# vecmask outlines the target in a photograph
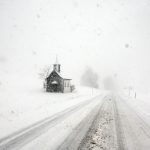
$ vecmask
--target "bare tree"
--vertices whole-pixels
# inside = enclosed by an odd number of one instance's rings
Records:
[[[39,74],[39,76],[40,78],[45,80],[49,75],[51,71],[51,66],[44,66],[46,67],[42,68]]]
[[[46,79],[49,75],[51,71],[51,66],[44,66],[46,67],[42,68],[39,74],[39,79],[40,77],[43,81],[43,88],[46,88],[47,86]]]

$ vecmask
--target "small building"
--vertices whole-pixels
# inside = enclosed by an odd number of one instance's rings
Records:
[[[74,86],[72,85],[71,84],[71,80],[73,79],[68,78],[64,78],[61,74],[61,66],[58,62],[56,58],[56,62],[57,63],[53,64],[53,70],[46,79],[46,91],[49,92],[61,92],[63,93],[68,92],[72,92],[74,90]]]

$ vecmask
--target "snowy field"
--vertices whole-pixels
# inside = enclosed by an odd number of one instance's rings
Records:
[[[100,94],[101,93],[97,90],[93,90],[90,88],[81,87],[77,87],[75,92],[71,93],[64,93],[66,94],[58,93],[47,93],[42,89],[33,88],[27,89],[25,91],[25,88],[16,90],[17,89],[10,89],[9,91],[4,89],[1,89],[0,96],[0,138],[1,138],[13,132],[30,125],[40,120],[59,112],[63,111],[63,110],[79,103],[83,101],[85,101]]]
[[[57,150],[55,149],[66,150],[67,146],[73,150],[81,144],[79,143],[86,134],[90,126],[94,129],[90,134],[90,139],[86,140],[85,143],[81,149],[87,149],[93,147],[92,149],[99,147],[100,150],[104,148],[107,150],[112,149],[116,150],[120,147],[129,150],[137,149],[142,150],[148,150],[149,145],[150,127],[150,96],[148,95],[137,93],[137,98],[130,97],[122,93],[113,95],[108,92],[80,86],[76,86],[76,90],[72,93],[47,93],[42,87],[42,82],[38,79],[26,76],[28,78],[23,77],[24,81],[20,82],[16,81],[18,77],[16,73],[8,74],[1,72],[3,76],[1,76],[0,95],[0,136],[1,142],[0,147],[6,144],[7,150],[14,150],[18,149],[25,150],[34,150],[32,149],[41,150]],[[97,125],[92,127],[92,121],[100,106],[102,107],[102,110],[98,113],[100,114]],[[31,128],[13,136],[7,140],[2,140],[6,137],[29,126],[31,126]],[[102,103],[105,96],[109,96],[103,108],[103,106]],[[34,124],[42,120],[43,121],[36,125],[32,126]],[[116,109],[114,106],[114,102],[116,102]],[[32,75],[37,74],[35,71]],[[73,140],[75,136],[77,140]],[[109,101],[110,98],[113,101]],[[15,145],[11,145],[15,142]],[[47,118],[49,119],[43,120]]]
[[[14,150],[18,149],[25,150],[50,150],[64,150],[68,149],[74,150],[78,149],[79,144],[80,145],[79,149],[84,150],[91,148],[91,150],[99,149],[100,150],[104,149],[109,150],[111,149],[118,150],[123,148],[129,150],[137,149],[142,150],[148,150],[150,145],[149,136],[150,138],[150,106],[149,95],[138,94],[137,98],[130,97],[122,93],[113,93],[85,87],[77,86],[75,91],[72,93],[48,93],[36,86],[31,88],[25,86],[22,88],[17,88],[1,88],[0,98],[0,144],[0,149]],[[8,138],[4,138],[8,136]]]

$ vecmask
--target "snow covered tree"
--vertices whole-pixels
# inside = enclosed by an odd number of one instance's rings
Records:
[[[96,73],[91,69],[93,68],[87,67],[85,71],[81,77],[81,85],[87,86],[95,88],[96,88],[100,87],[98,85],[98,81],[99,77],[98,77],[97,73]]]

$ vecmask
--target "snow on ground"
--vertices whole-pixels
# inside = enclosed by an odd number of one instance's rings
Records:
[[[38,121],[54,114],[79,103],[80,102],[87,100],[101,93],[96,89],[92,90],[91,88],[80,87],[80,86],[76,87],[76,91],[72,93],[47,93],[42,89],[36,87],[32,87],[32,86],[28,87],[26,86],[17,88],[17,89],[10,86],[9,87],[9,88],[6,87],[0,88],[0,138],[4,137],[9,134],[20,129],[30,125]]]
[[[51,116],[81,102],[89,99],[95,96],[101,92],[88,88],[77,86],[75,83],[76,91],[72,93],[46,93],[42,88],[42,80],[39,80],[38,73],[41,72],[42,65],[39,62],[38,66],[34,57],[27,53],[23,55],[18,54],[16,59],[8,59],[9,61],[1,65],[0,76],[0,139],[20,129],[30,125],[46,117]],[[28,57],[28,62],[27,60]]]
[[[116,101],[120,118],[121,136],[122,146],[126,149],[130,150],[135,149],[144,150],[148,150],[150,146],[150,118],[149,120],[150,110],[146,108],[150,107],[149,106],[149,100],[148,102],[149,97],[148,95],[140,96],[139,97],[139,92],[138,95],[137,99],[135,99],[131,97],[123,95],[116,97]]]
[[[90,129],[83,140],[82,139],[82,144],[80,145],[79,150],[88,150],[86,149],[95,150],[116,150],[117,148],[117,139],[116,135],[115,118],[116,120],[114,113],[115,113],[114,111],[112,99],[109,95],[108,97],[105,97],[105,100],[101,107],[101,109],[98,116],[94,121],[91,128]]]
[[[70,115],[69,113],[68,116],[69,117],[63,118],[63,120],[58,123],[57,123],[46,132],[44,133],[42,133],[42,135],[38,137],[31,142],[22,147],[22,150],[30,150],[34,149],[39,150],[50,150],[48,149],[54,150],[58,149],[63,150],[67,150],[65,149],[71,150],[69,149],[74,150],[79,145],[76,143],[80,142],[80,138],[79,134],[85,134],[84,131],[89,121],[92,117],[91,110],[93,113],[93,109],[95,112],[95,108],[100,104],[101,104],[103,97],[102,95],[98,97],[97,96],[94,100],[93,98],[93,102],[83,107],[77,111],[75,111]],[[61,143],[62,144],[66,144],[66,147],[62,147]],[[73,138],[69,137],[72,136]],[[83,120],[86,119],[86,121]],[[71,147],[69,146],[72,145]],[[81,125],[81,129],[80,127]],[[67,141],[68,140],[70,141]]]
[[[148,94],[139,93],[138,92],[137,97],[136,99],[132,97],[130,97],[126,95],[123,96],[123,97],[128,104],[131,108],[131,110],[132,108],[134,112],[135,111],[146,123],[150,125],[150,95]]]

